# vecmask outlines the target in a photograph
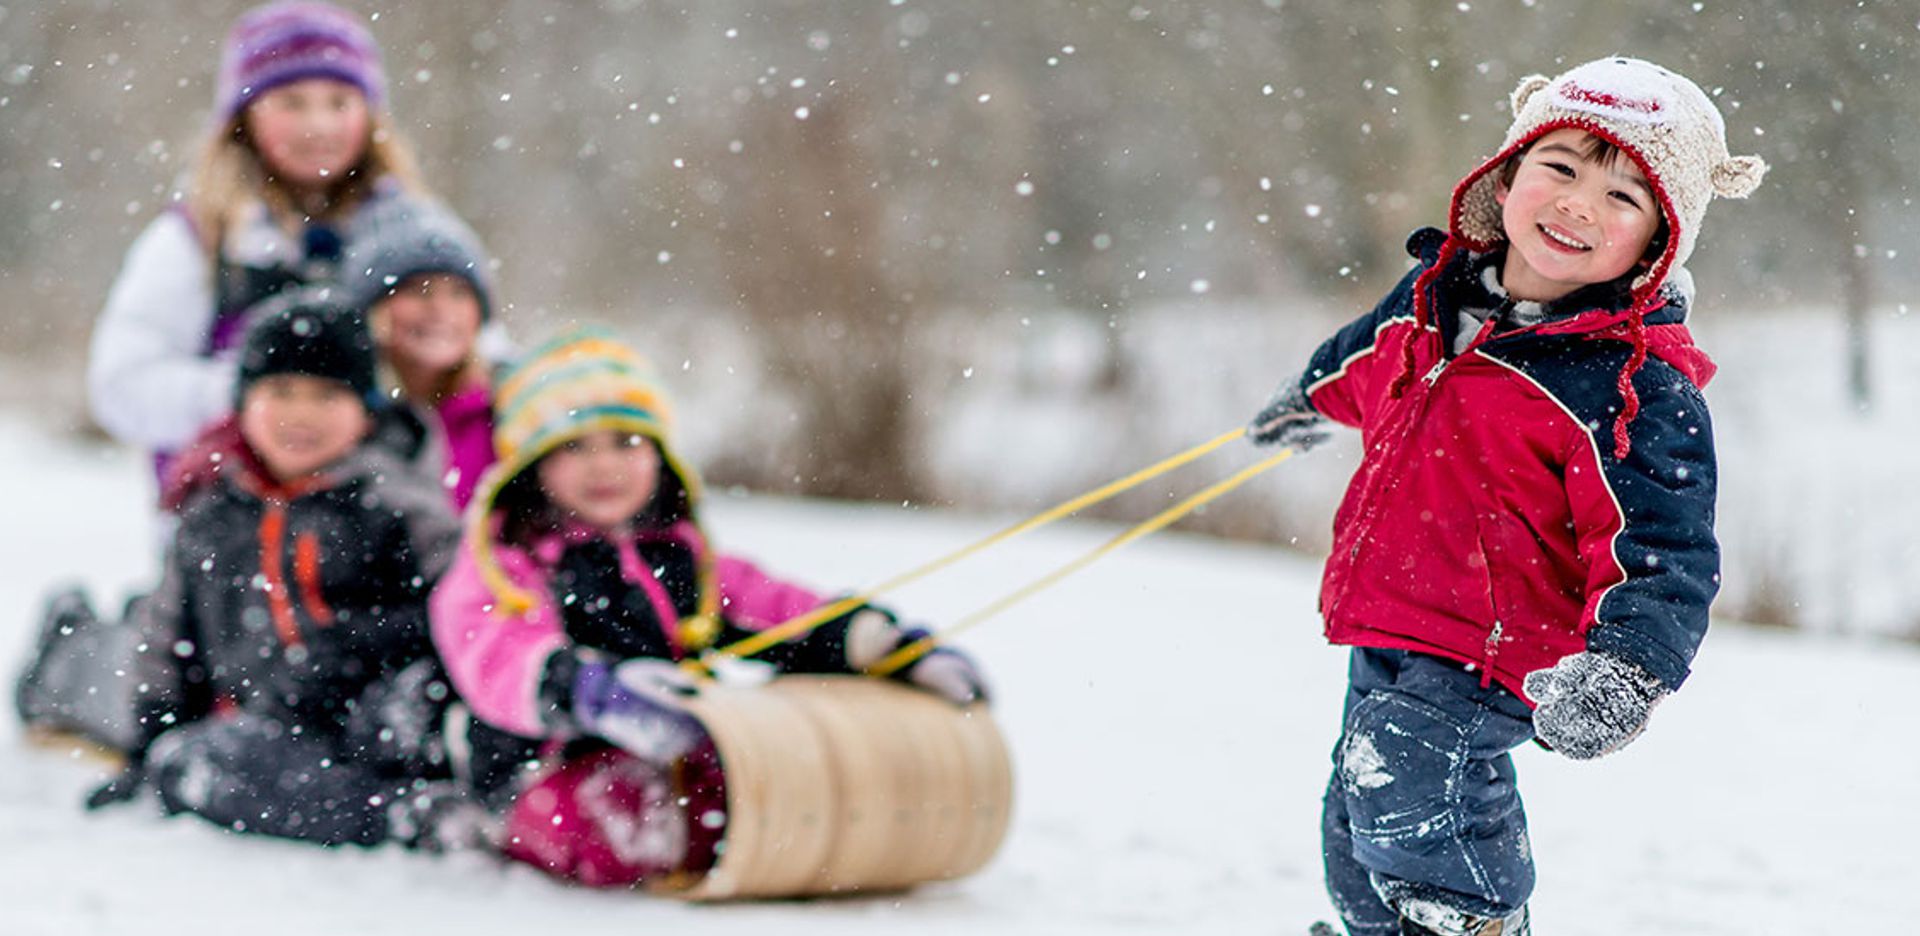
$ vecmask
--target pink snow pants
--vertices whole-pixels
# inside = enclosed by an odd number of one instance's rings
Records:
[[[514,802],[508,814],[506,854],[562,878],[591,887],[629,887],[673,873],[700,873],[711,869],[726,823],[724,782],[716,751],[709,740],[670,769],[650,764],[615,748],[600,749],[558,765],[533,782]]]

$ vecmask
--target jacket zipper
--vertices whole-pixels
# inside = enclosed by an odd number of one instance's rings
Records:
[[[259,527],[261,576],[268,601],[270,616],[277,634],[283,644],[289,647],[301,646],[303,642],[294,616],[283,565],[283,549],[287,518],[286,503],[276,498],[265,500]]]
[[[1485,586],[1488,606],[1492,615],[1491,627],[1482,647],[1480,687],[1485,688],[1491,685],[1495,665],[1503,635],[1502,604],[1496,584],[1493,566],[1494,553],[1488,544],[1487,518],[1476,518],[1476,539],[1481,555],[1481,576]]]
[[[668,643],[671,657],[675,660],[682,659],[686,653],[679,627],[680,616],[663,584],[654,576],[652,567],[639,554],[636,541],[629,534],[616,537],[616,550],[619,557],[622,577],[630,584],[640,589],[654,609],[660,631]]]
[[[1394,439],[1380,441],[1378,449],[1381,453],[1380,466],[1369,480],[1358,515],[1359,528],[1349,549],[1349,568],[1342,578],[1338,592],[1324,604],[1327,611],[1339,604],[1351,587],[1352,571],[1377,519],[1380,492],[1388,487],[1388,482],[1399,476],[1397,472],[1390,479],[1387,475],[1389,467],[1401,467],[1397,459],[1389,457],[1389,451],[1396,453],[1405,446],[1428,406],[1434,386],[1452,360],[1443,355],[1422,378],[1418,400],[1401,400],[1404,412],[1395,428]]]
[[[1496,617],[1483,646],[1482,673],[1479,687],[1484,689],[1491,685],[1493,677],[1495,661],[1499,653],[1499,646],[1503,637],[1503,623],[1498,619],[1496,610]]]
[[[320,626],[330,626],[333,622],[333,612],[325,601],[320,589],[320,571],[321,557],[316,535],[308,530],[298,535],[295,542],[295,576],[300,585],[302,603],[311,618]]]

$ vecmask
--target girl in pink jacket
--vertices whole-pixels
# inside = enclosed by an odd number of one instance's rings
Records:
[[[724,784],[710,739],[675,700],[686,687],[676,662],[793,618],[824,603],[818,595],[712,551],[698,522],[699,481],[666,441],[667,404],[639,355],[603,332],[574,330],[551,341],[502,378],[496,395],[495,464],[480,482],[459,557],[430,600],[434,642],[472,721],[451,746],[467,756],[456,768],[477,799],[504,820],[504,849],[510,856],[592,886],[626,886],[661,875],[710,869],[726,821]],[[862,606],[760,656],[783,672],[856,673],[918,635],[881,608]],[[984,697],[978,673],[965,655],[943,647],[900,672],[899,677],[961,705]]]

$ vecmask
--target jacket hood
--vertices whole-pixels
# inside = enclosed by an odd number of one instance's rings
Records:
[[[1695,387],[1704,388],[1718,370],[1708,354],[1695,343],[1687,324],[1695,293],[1694,279],[1685,267],[1675,268],[1643,304],[1636,305],[1630,286],[1624,280],[1587,287],[1546,305],[1555,319],[1538,327],[1539,334],[1554,335],[1583,334],[1596,338],[1634,342],[1631,319],[1637,314],[1643,321],[1643,339],[1646,352],[1679,370]],[[1429,267],[1429,277],[1435,290],[1453,290],[1464,275],[1468,277],[1485,255],[1461,251],[1447,233],[1432,227],[1417,230],[1406,243],[1408,253]]]
[[[391,476],[411,471],[401,460],[365,441],[317,474],[288,483],[277,481],[240,432],[237,416],[230,415],[207,427],[192,445],[173,461],[161,482],[160,507],[170,512],[179,512],[198,494],[224,481],[233,488],[255,497],[287,500],[377,476]]]
[[[1582,312],[1563,322],[1541,327],[1542,334],[1588,334],[1595,338],[1635,342],[1632,319],[1636,314],[1642,319],[1642,342],[1647,354],[1672,366],[1698,388],[1704,389],[1717,371],[1717,367],[1706,352],[1696,344],[1686,323],[1691,307],[1694,289],[1691,274],[1684,268],[1678,268],[1668,277],[1645,308],[1605,310],[1599,309]]]

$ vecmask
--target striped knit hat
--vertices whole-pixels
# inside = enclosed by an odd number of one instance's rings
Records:
[[[688,521],[696,523],[701,486],[697,475],[677,456],[667,437],[670,406],[645,359],[604,329],[575,327],[552,338],[503,375],[496,388],[494,442],[497,460],[481,479],[467,514],[467,532],[483,579],[510,614],[532,608],[536,599],[509,582],[492,555],[495,503],[502,489],[562,444],[597,431],[610,430],[647,437],[657,445],[665,469],[673,473],[686,493]],[[710,616],[717,611],[718,591],[712,587],[713,573],[711,557],[702,551],[699,570],[700,614]]]
[[[224,45],[214,101],[214,119],[222,125],[231,120],[256,97],[279,86],[311,78],[331,78],[356,86],[365,97],[370,108],[379,111],[386,97],[386,79],[378,47],[360,17],[331,4],[298,0],[260,6],[242,15],[229,31]]]

